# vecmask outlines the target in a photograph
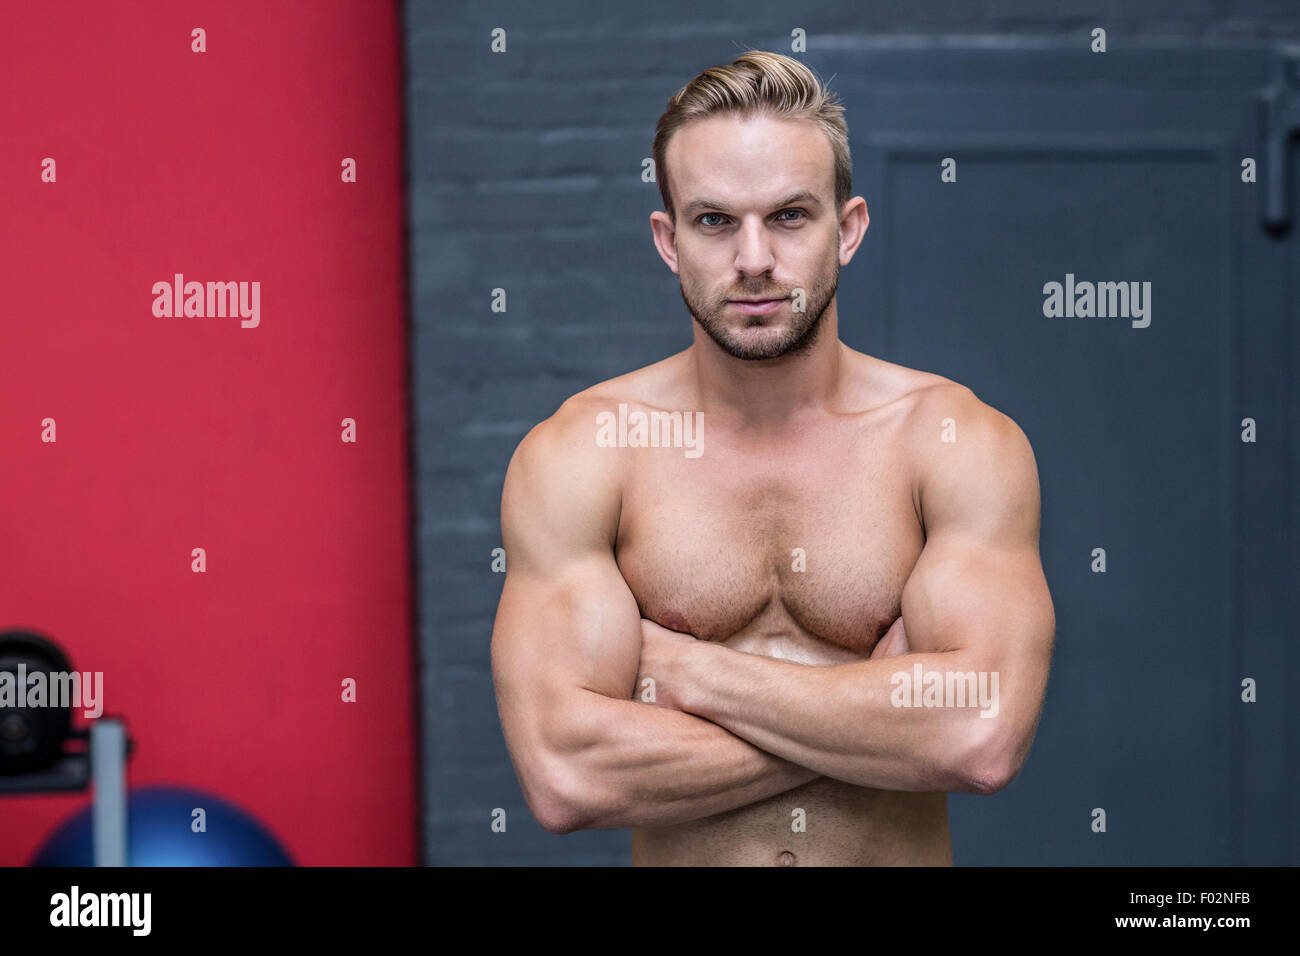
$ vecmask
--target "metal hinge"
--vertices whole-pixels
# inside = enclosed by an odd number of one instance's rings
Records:
[[[1288,143],[1300,128],[1300,54],[1294,48],[1277,52],[1273,58],[1270,83],[1258,94],[1259,128],[1261,140],[1260,161],[1264,190],[1262,209],[1263,222],[1270,230],[1283,230],[1289,226],[1291,215],[1290,184],[1288,180]]]

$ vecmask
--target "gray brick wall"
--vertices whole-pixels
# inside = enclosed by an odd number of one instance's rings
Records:
[[[598,381],[652,362],[690,343],[690,324],[672,277],[649,243],[648,215],[659,206],[657,187],[640,181],[641,161],[650,154],[654,125],[669,95],[705,66],[726,62],[748,47],[788,51],[790,29],[805,28],[810,52],[825,40],[855,34],[891,44],[911,34],[1016,35],[1086,35],[1104,25],[1112,49],[1137,40],[1222,44],[1300,39],[1300,3],[1289,0],[1112,0],[1102,3],[1013,0],[871,3],[583,3],[408,2],[405,7],[414,465],[416,478],[424,852],[432,864],[622,863],[627,855],[626,832],[549,836],[532,821],[519,793],[497,720],[488,657],[490,629],[503,577],[490,571],[491,550],[499,545],[499,500],[505,467],[518,440],[569,395]],[[489,33],[496,26],[507,30],[507,53],[489,52]],[[509,814],[506,834],[491,833],[491,812],[500,806]],[[490,311],[491,289],[507,290],[508,312]]]

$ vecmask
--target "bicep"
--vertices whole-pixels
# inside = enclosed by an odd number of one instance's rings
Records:
[[[590,554],[578,556],[544,573],[508,570],[495,623],[492,642],[492,658],[499,692],[518,692],[538,700],[582,690],[627,700],[633,692],[641,646],[639,609],[612,557]]]
[[[978,540],[952,535],[931,536],[904,588],[901,607],[911,650],[925,652],[965,651],[968,657],[993,667],[1006,662],[1008,656],[1041,645],[1049,649],[1055,623],[1050,597],[1035,547],[1009,543],[995,546]]]
[[[904,588],[902,611],[911,650],[944,654],[953,673],[984,675],[998,699],[997,721],[974,721],[985,736],[984,765],[1014,770],[1027,751],[1043,703],[1056,624],[1039,554],[1039,491],[1034,455],[1017,424],[996,412],[967,408],[965,433],[959,427],[957,447],[942,448],[931,462],[922,496],[927,541]]]
[[[988,667],[1012,667],[1022,657],[1044,666],[1054,631],[1054,615],[1038,552],[1039,492],[1036,465],[1026,437],[1011,420],[971,399],[958,419],[958,441],[949,446],[931,448],[921,497],[927,541],[903,591],[903,615],[911,649],[930,652],[959,651]]]
[[[492,637],[491,657],[500,713],[507,737],[534,739],[539,735],[573,733],[582,736],[584,694],[629,700],[634,686],[641,646],[639,609],[615,562],[612,543],[618,512],[617,488],[600,470],[603,460],[582,460],[592,449],[551,435],[526,438],[511,464],[502,503],[502,524],[507,570]]]

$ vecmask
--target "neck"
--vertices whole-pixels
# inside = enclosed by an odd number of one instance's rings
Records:
[[[719,414],[744,426],[777,426],[789,423],[803,411],[827,405],[840,383],[843,348],[838,338],[836,304],[833,299],[822,316],[815,342],[805,350],[766,360],[747,360],[735,358],[721,349],[698,324],[694,322],[694,367],[701,409],[709,414]]]

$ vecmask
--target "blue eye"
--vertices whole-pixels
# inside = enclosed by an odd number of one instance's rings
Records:
[[[792,208],[780,211],[775,218],[775,221],[790,223],[796,223],[808,218],[807,214],[804,210]],[[700,214],[696,222],[705,227],[711,228],[723,225],[727,217],[723,214],[715,213]],[[794,218],[788,218],[786,214],[794,214]],[[717,220],[716,222],[707,220]]]

